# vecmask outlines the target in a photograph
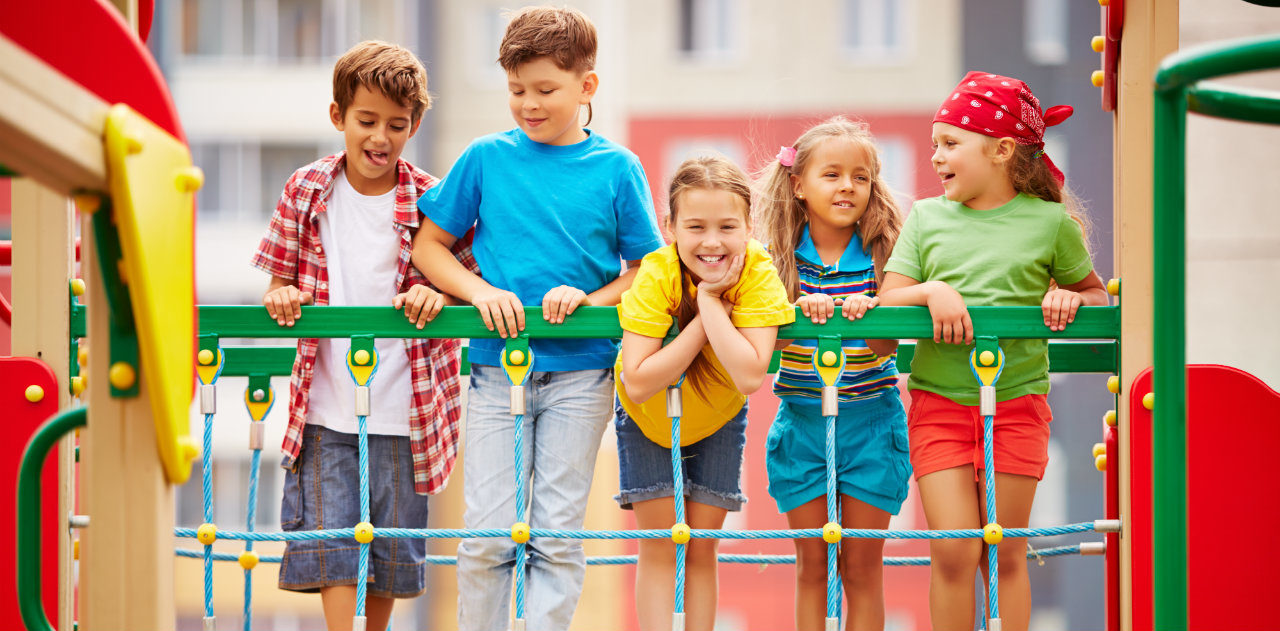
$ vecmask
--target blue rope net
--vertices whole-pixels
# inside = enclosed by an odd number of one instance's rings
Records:
[[[281,563],[282,556],[254,556],[250,565],[243,558],[253,551],[254,542],[334,539],[357,537],[357,528],[286,532],[258,532],[254,530],[261,445],[254,445],[245,531],[216,531],[216,538],[245,541],[245,555],[213,552],[213,537],[198,550],[176,549],[177,557],[203,559],[205,629],[213,629],[212,568],[213,561],[238,561],[244,568],[243,630],[252,630],[252,566],[261,563]],[[516,544],[515,585],[515,614],[517,630],[524,627],[527,550],[527,538],[558,538],[590,540],[674,539],[677,565],[673,629],[683,629],[686,543],[676,538],[676,529],[592,530],[567,530],[528,528]],[[823,528],[760,530],[691,529],[685,523],[680,445],[680,418],[678,402],[672,411],[672,466],[677,527],[687,529],[689,539],[754,540],[824,538]],[[839,528],[839,538],[883,539],[888,540],[985,539],[983,529],[905,530]],[[373,526],[372,537],[440,539],[483,538],[516,538],[516,529],[380,528]],[[176,537],[201,539],[201,531],[213,524],[212,501],[212,427],[214,414],[205,414],[202,485],[204,528],[175,527]],[[1118,531],[1117,522],[1099,520],[1047,527],[1003,529],[1004,537],[1029,538]],[[526,513],[525,482],[523,474],[523,409],[516,410],[513,399],[516,520],[521,527]],[[835,416],[829,414],[826,419],[827,503],[829,522],[840,524],[835,465]],[[996,524],[994,473],[992,448],[993,414],[985,414],[983,446],[988,524]],[[365,524],[370,520],[367,428],[367,415],[358,415],[361,519]],[[838,620],[842,596],[836,561],[839,543],[828,543],[827,620]],[[765,565],[794,565],[795,555],[721,554],[716,557],[720,563]],[[999,623],[997,545],[988,545],[989,581],[987,606],[992,625]],[[363,629],[370,543],[361,542],[356,610],[357,628]],[[1101,552],[1101,545],[1086,550],[1087,544],[1072,544],[1036,550],[1028,546],[1028,560]],[[638,555],[588,557],[587,566],[636,564]],[[885,566],[929,566],[929,557],[884,557]],[[433,565],[457,565],[456,556],[428,555],[426,562]],[[683,376],[672,388],[678,399]],[[361,384],[353,373],[358,388],[367,387],[372,374]],[[989,623],[984,615],[983,628]]]

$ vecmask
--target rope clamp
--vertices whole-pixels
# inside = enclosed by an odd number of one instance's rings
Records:
[[[822,390],[822,404],[821,415],[826,416],[838,416],[838,383],[844,372],[846,361],[841,337],[828,335],[817,338],[817,346],[813,355],[813,366],[823,385]]]
[[[526,335],[507,339],[503,350],[500,356],[501,363],[511,383],[510,406],[510,412],[513,416],[524,414],[526,410],[524,386],[531,372],[533,361],[533,355],[529,348],[529,339]]]

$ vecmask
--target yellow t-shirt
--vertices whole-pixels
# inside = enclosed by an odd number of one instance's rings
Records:
[[[631,288],[623,294],[617,311],[621,327],[626,331],[654,338],[666,338],[678,312],[681,295],[681,267],[675,244],[670,244],[645,256]],[[724,293],[724,298],[734,305],[729,318],[735,327],[742,328],[780,326],[794,322],[795,312],[766,250],[758,241],[750,240],[747,245],[745,259],[739,282]],[[741,410],[747,397],[732,387],[714,382],[707,384],[700,395],[687,380],[683,389],[683,414],[681,418],[681,446],[690,445],[714,433]],[[621,354],[615,365],[617,393],[622,406],[648,439],[663,446],[671,447],[671,420],[666,414],[666,395],[663,391],[641,403],[633,402],[624,391]],[[708,343],[701,352],[727,383],[733,383]]]

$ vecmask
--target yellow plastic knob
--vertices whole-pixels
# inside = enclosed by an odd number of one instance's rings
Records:
[[[989,523],[983,527],[983,540],[989,545],[997,545],[1003,540],[1003,529],[998,523]]]
[[[1117,278],[1113,278],[1108,281],[1106,285],[1106,289],[1109,294],[1113,296],[1118,296],[1120,289],[1120,280]]]
[[[70,287],[73,295],[78,297],[83,295],[85,291],[85,283],[83,279],[79,278],[73,278],[70,282]]]
[[[208,366],[213,364],[215,355],[211,349],[203,349],[198,352],[197,358],[200,365]]]
[[[238,559],[239,565],[246,570],[253,570],[258,564],[260,559],[257,553],[252,551],[246,551],[241,553]]]
[[[671,530],[671,538],[674,543],[679,544],[685,544],[689,542],[691,538],[691,529],[687,524],[681,523],[673,526]]]
[[[519,350],[514,350],[509,353],[508,359],[509,365],[518,366],[524,365],[526,357],[523,351]]]
[[[185,462],[192,462],[200,457],[200,449],[189,436],[186,436],[178,438],[178,444],[179,452]]]
[[[1151,391],[1143,395],[1142,402],[1143,407],[1148,410],[1152,410],[1154,405],[1154,395]]]
[[[1098,471],[1105,471],[1106,469],[1107,457],[1105,453],[1096,456],[1094,461],[1095,467]]]
[[[1113,376],[1108,377],[1107,384],[1107,390],[1113,394],[1118,394],[1120,390],[1120,381],[1118,376],[1113,375]]]
[[[359,522],[354,529],[354,538],[359,543],[366,544],[372,542],[374,538],[374,527],[368,522]]]
[[[1106,453],[1106,444],[1099,442],[1101,443],[1095,443],[1092,447],[1092,454],[1095,458]]]
[[[1100,6],[1105,7],[1109,5],[1110,1],[1111,0],[1098,0]]]
[[[979,363],[983,366],[994,366],[996,359],[995,354],[991,351],[987,350],[979,354]]]
[[[80,346],[78,350],[77,359],[78,364],[83,367],[87,365],[88,357],[88,350],[84,346]]]
[[[216,540],[217,534],[216,536],[217,530],[215,525],[211,523],[205,523],[197,528],[197,540],[204,545],[212,545]]]
[[[369,364],[370,360],[370,353],[366,350],[362,349],[357,351],[353,355],[353,360],[356,365],[365,366]]]
[[[87,384],[86,375],[80,375],[71,378],[70,382],[71,388],[71,392],[73,396],[80,396],[84,391]]]
[[[251,395],[252,400],[256,402],[260,402],[264,401],[266,396],[266,392],[262,389],[255,389]]]
[[[120,390],[126,390],[132,387],[136,381],[136,372],[133,366],[126,362],[121,361],[114,364],[109,368],[108,379],[111,385]]]
[[[528,542],[530,538],[531,532],[530,526],[524,522],[516,522],[511,528],[511,537],[514,542],[519,544]]]
[[[824,525],[822,531],[822,537],[824,541],[830,544],[838,543],[842,537],[842,529],[840,524],[833,522],[829,522]]]
[[[1100,35],[1095,35],[1091,40],[1091,47],[1094,52],[1098,53],[1102,53],[1105,48],[1105,38]]]
[[[44,396],[44,390],[40,385],[32,384],[27,387],[24,392],[24,395],[27,400],[32,403],[37,403],[43,400]]]
[[[94,214],[101,206],[101,198],[99,195],[90,193],[83,193],[72,196],[78,211],[84,214]]]
[[[176,178],[176,185],[178,190],[184,193],[195,193],[203,186],[204,180],[204,175],[200,167],[190,166],[180,170]]]
[[[1103,419],[1105,424],[1110,427],[1116,427],[1118,418],[1115,410],[1108,410],[1104,415]]]
[[[822,365],[830,367],[836,365],[838,361],[838,357],[834,351],[825,351],[821,357],[821,361]]]
[[[1105,73],[1101,70],[1094,70],[1091,75],[1091,82],[1093,86],[1099,88],[1103,86],[1105,79]]]

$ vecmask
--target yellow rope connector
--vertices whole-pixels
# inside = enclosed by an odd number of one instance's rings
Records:
[[[840,524],[835,522],[828,522],[823,526],[822,533],[822,537],[824,541],[830,544],[839,543],[842,537],[842,529]]]
[[[354,538],[359,543],[366,544],[372,542],[374,538],[374,529],[370,522],[359,522],[354,529]]]
[[[990,523],[983,527],[983,540],[989,545],[997,545],[1003,540],[1003,529],[998,523]]]
[[[513,350],[509,355],[509,364],[516,366],[522,366],[525,362],[525,354],[520,350]]]
[[[511,538],[516,544],[525,543],[529,541],[531,534],[530,526],[524,522],[516,522],[511,528]]]
[[[1120,380],[1118,376],[1113,375],[1108,377],[1107,384],[1107,388],[1110,393],[1114,394],[1118,394],[1120,391]]]
[[[673,526],[671,530],[671,538],[674,543],[679,544],[685,544],[689,542],[691,538],[691,528],[686,524],[680,523]]]
[[[204,545],[211,545],[216,541],[217,535],[217,529],[215,525],[211,523],[204,523],[197,528],[197,540]]]
[[[367,366],[370,360],[370,355],[368,351],[362,349],[356,351],[353,355],[353,360],[356,365],[363,366]]]
[[[211,349],[201,349],[198,354],[197,357],[199,364],[207,366],[213,363],[215,358],[215,355]]]
[[[257,553],[252,551],[246,551],[241,553],[238,559],[239,565],[246,570],[252,570],[259,564],[259,557]]]

